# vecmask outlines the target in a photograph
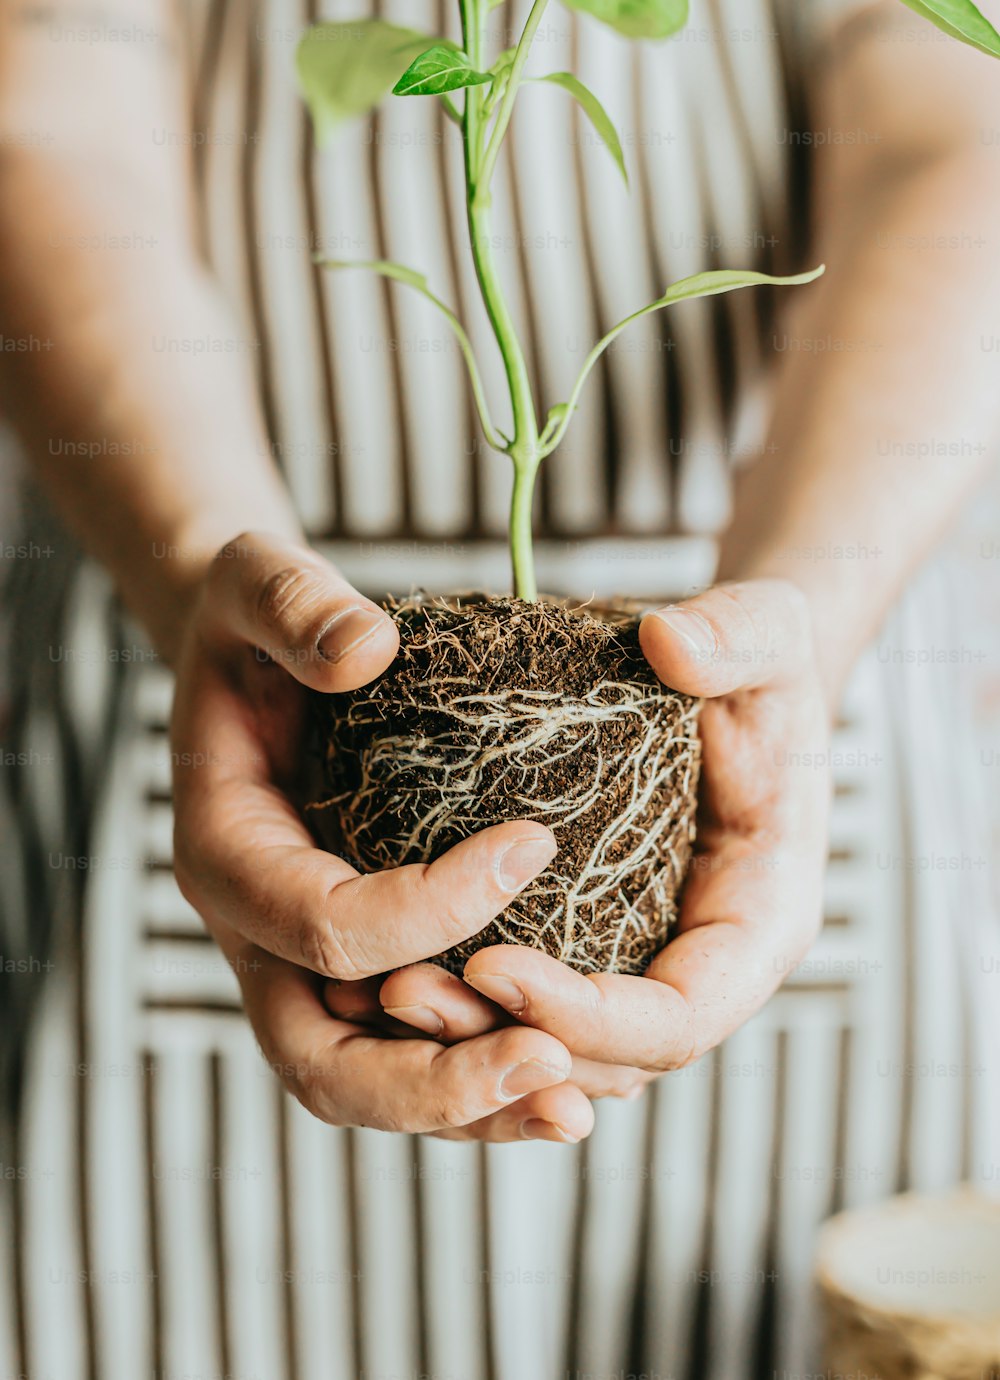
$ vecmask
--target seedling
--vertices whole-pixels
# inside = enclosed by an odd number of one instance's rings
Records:
[[[391,88],[396,97],[438,99],[463,141],[468,234],[479,287],[504,366],[512,418],[512,435],[506,435],[495,426],[470,338],[455,312],[433,292],[423,273],[394,262],[321,260],[327,270],[367,269],[421,292],[441,313],[455,335],[466,364],[477,413],[487,445],[509,457],[513,465],[509,537],[515,595],[531,602],[537,598],[531,519],[534,486],[540,464],[562,441],[588,377],[602,354],[633,321],[678,302],[761,284],[793,285],[812,282],[824,268],[781,278],[741,269],[703,272],[670,285],[662,296],[629,314],[593,345],[567,398],[550,406],[541,421],[533,395],[525,356],[495,265],[490,220],[496,164],[520,93],[528,80],[555,84],[577,101],[627,183],[625,159],[616,128],[599,98],[569,71],[528,77],[526,69],[531,47],[549,0],[534,0],[518,42],[485,66],[486,17],[505,0],[459,0],[463,46],[374,19],[316,25],[303,39],[297,58],[300,86],[311,110],[320,143],[328,141],[344,119],[370,111]],[[585,12],[631,39],[662,40],[681,30],[688,18],[688,0],[563,0],[572,9]],[[1000,57],[1000,36],[969,0],[903,0],[911,8],[950,35]]]
[[[328,797],[309,806],[322,840],[366,871],[428,861],[479,828],[525,815],[550,826],[559,844],[559,855],[486,929],[440,956],[457,973],[470,953],[489,943],[530,943],[584,972],[642,973],[673,932],[694,837],[700,758],[696,701],[662,685],[642,655],[634,610],[572,608],[538,600],[532,543],[532,499],[538,468],[565,436],[588,378],[604,351],[633,321],[676,303],[756,285],[809,283],[824,269],[779,278],[743,269],[705,272],[681,280],[613,326],[590,350],[568,394],[539,414],[522,346],[494,261],[491,217],[496,165],[520,95],[529,80],[552,83],[577,102],[627,182],[621,141],[600,99],[568,71],[528,75],[527,64],[548,0],[534,0],[517,42],[488,64],[485,21],[505,0],[460,0],[461,45],[374,20],[318,25],[305,36],[298,53],[298,75],[322,144],[347,118],[370,111],[391,88],[397,97],[438,100],[463,141],[467,232],[478,284],[502,363],[509,396],[509,435],[495,424],[471,340],[460,318],[417,270],[391,261],[320,260],[329,270],[367,269],[421,293],[442,315],[458,341],[485,441],[513,463],[509,534],[515,598],[413,596],[387,605],[401,631],[400,653],[390,670],[370,685],[344,695],[316,696]],[[632,39],[667,39],[687,22],[688,0],[563,0]],[[1000,37],[968,0],[904,1],[948,33],[998,56]]]

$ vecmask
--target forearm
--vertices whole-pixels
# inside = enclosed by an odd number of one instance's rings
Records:
[[[255,395],[256,342],[234,320],[195,251],[184,140],[155,145],[153,128],[184,132],[187,106],[171,7],[165,0],[112,0],[103,8],[84,0],[52,0],[41,6],[22,0],[0,0],[0,334],[7,344],[0,358],[0,403],[24,439],[44,483],[81,542],[104,563],[166,657],[173,657],[196,582],[212,552],[243,529],[262,526],[292,535],[298,528],[265,440]],[[51,41],[50,28],[93,21],[97,18],[140,26],[148,38],[130,45],[93,44],[82,57],[77,45]]]
[[[0,212],[0,260],[6,267],[0,333],[31,348],[5,354],[2,387],[4,405],[29,447],[45,486],[82,543],[111,571],[123,595],[169,658],[175,647],[191,592],[212,551],[239,531],[257,525],[292,533],[296,522],[272,464],[255,402],[252,368],[255,343],[237,329],[213,284],[182,245],[169,244],[169,233],[149,231],[152,244],[122,249],[87,248],[148,219],[127,190],[117,196],[105,183],[98,205],[92,193],[36,158],[0,173],[0,205],[10,209]]]
[[[820,660],[831,700],[835,700],[853,662],[877,629],[904,583],[946,530],[990,463],[1000,428],[995,359],[982,345],[994,335],[1000,273],[992,231],[998,186],[995,158],[971,132],[968,141],[957,134],[952,148],[912,162],[902,170],[834,181],[825,214],[827,274],[794,308],[776,340],[783,346],[772,426],[764,454],[739,483],[735,522],[723,546],[722,576],[783,575],[803,588],[813,610]]]
[[[852,238],[832,258],[826,279],[787,329],[786,340],[793,348],[782,364],[774,422],[763,456],[739,485],[737,519],[724,547],[723,574],[783,575],[803,587],[813,608],[822,663],[834,694],[858,652],[872,636],[907,578],[940,537],[990,462],[1000,420],[993,358],[981,347],[994,328],[995,309],[986,250],[969,242],[988,221],[982,204],[976,202],[969,169],[957,161],[902,186],[888,205],[861,219]],[[916,251],[884,247],[921,227],[954,239],[959,248]]]

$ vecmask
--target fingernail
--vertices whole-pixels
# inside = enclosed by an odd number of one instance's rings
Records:
[[[529,1118],[520,1126],[520,1135],[526,1139],[536,1139],[555,1140],[568,1144],[579,1144],[579,1138],[570,1134],[557,1124],[538,1118]]]
[[[383,1007],[385,1013],[430,1035],[437,1036],[443,1031],[444,1023],[441,1017],[433,1009],[420,1005],[408,1005],[397,1007]]]
[[[497,858],[495,866],[498,883],[503,890],[514,894],[534,878],[552,859],[558,850],[554,839],[529,838],[511,843]]]
[[[511,980],[505,976],[473,974],[465,976],[465,981],[490,1000],[499,1005],[512,1014],[522,1013],[527,1005],[527,999],[523,991]]]
[[[328,662],[337,663],[375,634],[385,621],[385,615],[374,610],[352,607],[338,613],[325,628],[318,640],[317,648],[320,656]]]
[[[499,1088],[500,1096],[507,1100],[511,1100],[552,1085],[565,1081],[568,1075],[568,1071],[538,1059],[529,1059],[509,1068],[500,1081]]]
[[[710,660],[717,654],[718,646],[715,631],[705,618],[696,611],[676,606],[668,606],[652,614],[665,624],[672,633],[681,638],[689,652],[702,662]]]

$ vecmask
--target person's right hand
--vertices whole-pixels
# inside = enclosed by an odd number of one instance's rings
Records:
[[[481,930],[553,858],[557,845],[547,828],[528,821],[504,823],[472,836],[433,862],[364,877],[342,859],[317,849],[292,799],[303,763],[306,687],[330,693],[360,687],[389,667],[398,647],[393,621],[310,549],[273,537],[248,533],[222,548],[207,571],[181,653],[172,725],[176,876],[183,895],[197,909],[237,972],[247,1012],[267,1060],[308,1110],[330,1123],[489,1140],[544,1139],[573,1142],[590,1133],[594,1112],[584,1093],[570,1082],[571,1056],[558,1038],[514,1024],[447,1047],[427,1038],[383,1038],[361,1024],[333,1017],[320,996],[327,980],[358,981],[434,955]]]

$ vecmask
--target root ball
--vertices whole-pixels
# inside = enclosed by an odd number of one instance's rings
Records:
[[[526,818],[546,824],[560,843],[557,857],[486,929],[439,957],[455,973],[477,949],[504,942],[536,946],[582,972],[641,973],[670,936],[693,839],[700,750],[696,729],[698,701],[664,688],[640,653],[637,615],[624,609],[575,609],[560,603],[464,596],[386,603],[402,634],[399,656],[379,680],[353,693],[315,696],[326,785],[324,797],[307,808],[322,843],[366,872],[431,860],[473,832],[503,821]]]

